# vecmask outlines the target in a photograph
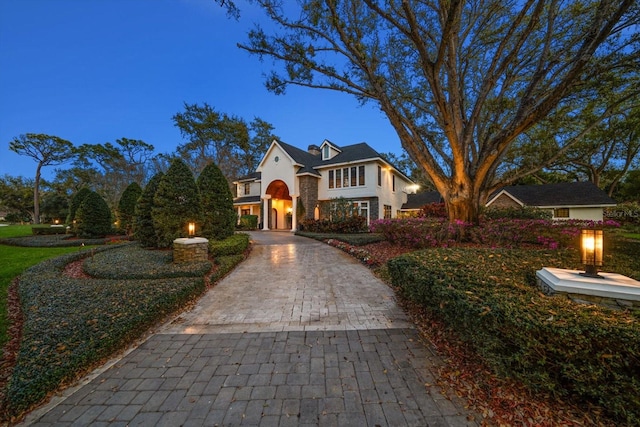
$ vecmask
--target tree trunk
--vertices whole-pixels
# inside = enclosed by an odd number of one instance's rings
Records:
[[[479,219],[480,209],[478,200],[472,197],[459,197],[451,199],[443,195],[448,216],[449,222],[460,221],[471,224],[478,225],[479,223]]]
[[[39,187],[41,176],[41,172],[42,162],[40,162],[37,167],[36,172],[34,183],[34,215],[33,220],[34,224],[40,224],[40,220],[39,197]]]

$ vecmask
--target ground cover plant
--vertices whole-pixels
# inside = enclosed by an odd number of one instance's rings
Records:
[[[23,413],[43,400],[48,394],[70,382],[130,343],[146,331],[148,327],[188,304],[202,293],[209,284],[218,280],[244,259],[248,243],[245,239],[246,245],[237,253],[216,257],[214,262],[197,263],[188,268],[182,265],[172,265],[169,251],[147,251],[134,244],[119,246],[105,246],[94,251],[77,252],[45,261],[29,269],[20,277],[19,290],[23,319],[22,338],[10,379],[3,391],[2,419],[6,421],[20,417]],[[96,274],[99,278],[88,277],[89,273]],[[83,264],[81,269],[68,268]],[[67,272],[81,270],[72,275]],[[199,272],[195,277],[192,270]]]
[[[577,252],[569,250],[552,252],[545,250],[513,250],[478,248],[437,248],[404,255],[389,261],[388,266],[393,284],[399,288],[404,296],[427,310],[429,314],[440,320],[465,343],[499,376],[517,379],[534,392],[549,394],[585,406],[598,406],[617,422],[633,425],[640,423],[640,317],[638,313],[613,310],[574,303],[562,296],[546,297],[535,287],[534,272],[544,266],[566,268],[577,267]],[[640,279],[640,270],[637,266],[626,268]],[[638,253],[640,244],[636,243],[629,251]],[[610,264],[616,261],[609,257]]]
[[[18,276],[26,269],[48,258],[58,256],[66,253],[79,251],[77,247],[59,247],[51,242],[60,241],[60,236],[31,236],[31,226],[26,225],[0,226],[0,257],[3,261],[0,265],[0,349],[7,341],[7,330],[8,326],[7,311],[7,301],[8,289],[14,278]],[[25,245],[25,247],[13,247],[7,246],[8,243],[15,245],[23,239],[31,243],[32,248]],[[36,247],[36,241],[45,241],[49,247]]]

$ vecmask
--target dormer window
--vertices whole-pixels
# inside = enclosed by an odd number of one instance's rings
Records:
[[[329,159],[330,157],[330,148],[329,146],[325,144],[323,147],[322,154],[322,159],[325,160]]]

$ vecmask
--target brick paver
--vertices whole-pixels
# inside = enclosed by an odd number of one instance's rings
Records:
[[[180,315],[108,368],[95,374],[81,386],[67,391],[51,403],[28,416],[24,424],[39,426],[59,425],[274,426],[461,426],[478,425],[479,416],[468,411],[458,399],[449,399],[434,385],[435,369],[442,362],[429,344],[424,343],[395,301],[393,293],[365,267],[340,251],[318,242],[284,233],[253,232],[255,245],[249,258],[204,296],[193,309]]]

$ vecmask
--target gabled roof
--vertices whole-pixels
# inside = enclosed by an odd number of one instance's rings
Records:
[[[402,205],[401,210],[416,210],[421,208],[425,205],[433,203],[442,203],[443,200],[439,192],[435,191],[426,191],[428,192],[416,193],[407,195],[407,202]]]
[[[488,206],[501,195],[505,194],[520,204],[526,206],[547,208],[558,207],[587,206],[615,206],[616,202],[594,184],[590,182],[568,182],[564,183],[537,185],[520,185],[505,187],[493,195],[487,203]]]
[[[329,159],[323,160],[321,154],[313,154],[278,140],[276,143],[298,164],[302,165],[297,172],[298,175],[309,174],[316,176],[322,175],[318,170],[327,167],[331,167],[337,165],[368,160],[379,160],[393,167],[400,175],[405,176],[398,168],[391,164],[381,155],[366,143],[361,143],[339,147],[326,139],[323,144],[329,144],[340,152]]]

